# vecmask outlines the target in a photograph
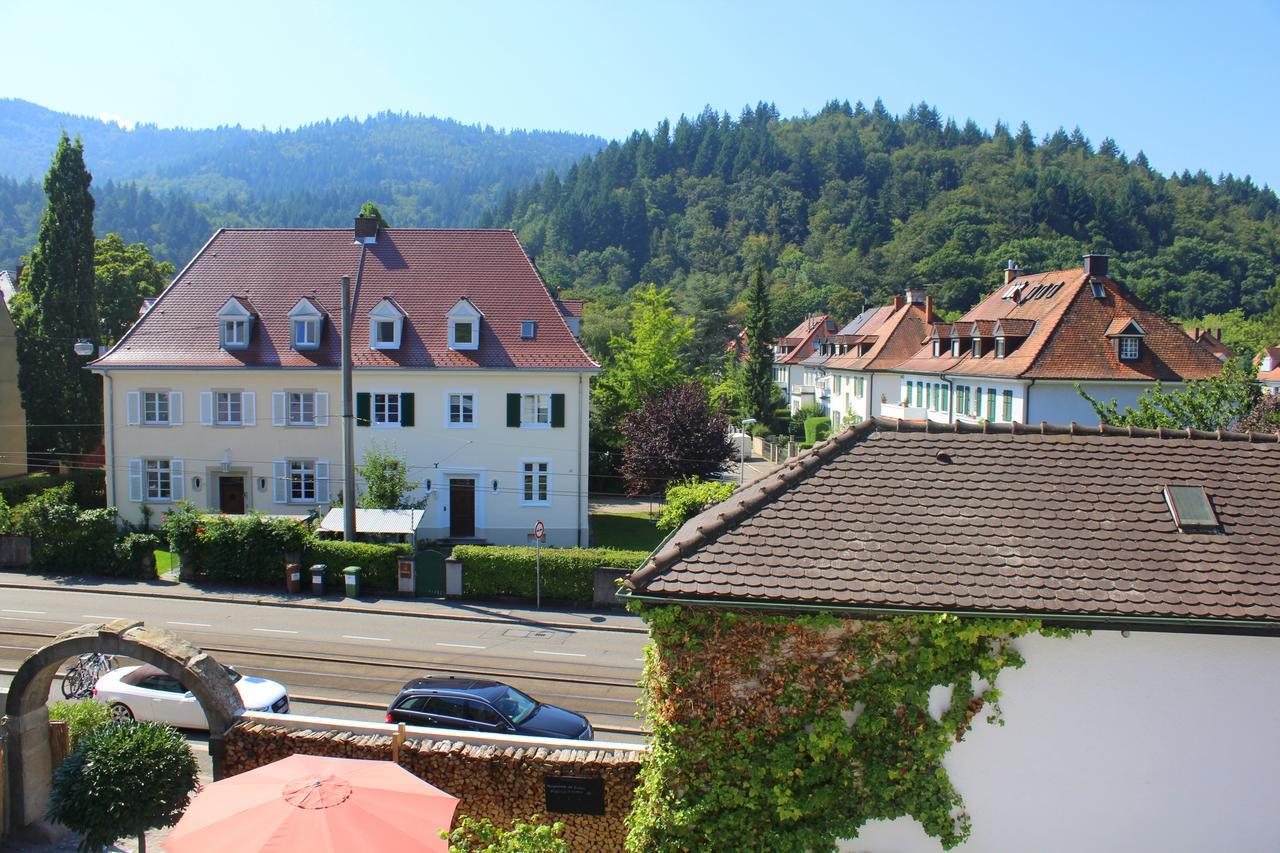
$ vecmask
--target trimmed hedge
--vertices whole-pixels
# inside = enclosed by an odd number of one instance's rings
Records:
[[[5,511],[3,522],[7,530],[30,537],[32,542],[32,568],[37,571],[51,570],[113,576],[123,574],[122,567],[117,563],[115,549],[117,530],[116,511],[109,509],[82,509],[72,501],[74,486],[70,483],[64,483],[32,496]]]
[[[458,546],[453,549],[452,558],[463,562],[463,595],[481,598],[500,596],[517,596],[532,600],[536,594],[535,565],[535,548],[527,546]],[[606,549],[568,548],[544,548],[541,552],[542,595],[544,599],[590,605],[593,599],[595,568],[605,566],[634,569],[648,556],[648,552]]]
[[[327,568],[325,575],[326,589],[341,589],[344,582],[341,570],[350,565],[360,566],[364,570],[361,574],[361,588],[376,591],[395,591],[397,587],[397,562],[399,557],[413,552],[409,544],[378,544],[316,539],[312,538],[307,543],[303,553],[304,569],[316,564],[324,564]]]
[[[804,423],[805,444],[811,446],[828,438],[831,431],[831,421],[829,417],[822,416],[807,418]]]

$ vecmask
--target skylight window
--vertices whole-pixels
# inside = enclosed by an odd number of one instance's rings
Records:
[[[1188,486],[1166,485],[1164,489],[1164,495],[1176,525],[1184,532],[1202,532],[1220,529],[1220,522],[1204,488],[1200,486]]]

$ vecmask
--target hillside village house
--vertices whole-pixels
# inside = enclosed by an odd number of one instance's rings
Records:
[[[1280,394],[1280,345],[1267,347],[1258,355],[1255,361],[1258,379],[1266,393],[1275,394]]]
[[[825,315],[807,317],[789,333],[775,341],[773,347],[773,381],[788,396],[790,410],[794,412],[803,406],[818,403],[818,371],[804,363],[807,358],[819,350],[823,339],[836,331],[835,322]],[[745,333],[741,336],[745,342]]]
[[[7,304],[16,293],[16,276],[11,277],[7,271],[0,270],[0,479],[27,474],[27,444],[26,417],[18,384],[18,366],[15,328]]]
[[[729,729],[726,741],[767,714],[767,667],[757,659],[748,665],[721,644],[733,631],[716,616],[730,611],[748,633],[752,617],[823,612],[843,619],[840,627],[810,628],[779,646],[791,672],[812,672],[813,706],[844,697],[837,638],[887,616],[949,613],[960,617],[1043,620],[1050,625],[1092,629],[1066,638],[1029,634],[1012,641],[1027,663],[998,675],[1003,726],[975,720],[942,761],[972,820],[972,836],[958,851],[1260,851],[1276,849],[1280,817],[1274,803],[1280,740],[1273,736],[1280,693],[1280,543],[1273,530],[1280,507],[1280,436],[1267,434],[955,423],[872,419],[850,428],[686,523],[624,583],[624,598],[700,610],[706,634],[686,635],[669,659],[660,644],[655,657],[670,666],[696,648],[698,723]],[[913,819],[869,823],[843,850],[903,853],[942,849]],[[929,693],[928,713],[940,719],[953,686],[938,684]],[[814,767],[819,779],[843,769]]]
[[[954,323],[939,322],[922,290],[908,290],[906,298],[861,315],[826,343],[816,341],[801,368],[813,371],[815,397],[831,414],[834,425],[879,416],[941,422],[1098,423],[1091,406],[1077,393],[1077,383],[1096,399],[1130,405],[1158,380],[1168,386],[1216,375],[1223,365],[1216,351],[1148,308],[1109,275],[1106,255],[1087,255],[1082,268],[1030,274],[1009,266],[1002,286]]]
[[[341,276],[352,279],[352,341],[356,461],[377,446],[406,456],[415,499],[425,500],[424,536],[440,539],[525,545],[537,520],[544,521],[549,545],[587,545],[587,497],[589,377],[599,370],[574,335],[581,306],[556,302],[512,232],[497,230],[377,229],[373,220],[357,220],[358,241],[349,229],[224,229],[217,232],[133,327],[110,351],[89,366],[104,376],[108,499],[126,521],[139,522],[146,507],[158,514],[183,499],[211,512],[304,515],[333,504],[341,487]]]

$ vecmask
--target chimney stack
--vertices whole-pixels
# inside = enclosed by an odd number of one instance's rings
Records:
[[[356,242],[370,245],[376,243],[378,228],[378,222],[376,218],[370,217],[363,217],[357,216],[355,220],[354,233]]]
[[[20,289],[22,277],[25,267],[24,263],[18,262],[16,265],[14,283],[15,289]]]
[[[1004,277],[1004,283],[1006,287],[1016,278],[1021,274],[1021,270],[1012,259],[1009,259],[1006,267],[1003,271]]]
[[[917,287],[908,287],[906,290],[906,301],[910,304],[923,304],[925,301],[925,292],[923,288]]]
[[[1223,328],[1219,327],[1214,330],[1214,336],[1220,344],[1222,341],[1222,329]]]
[[[926,295],[924,302],[924,311],[926,322],[932,322],[933,318],[933,312],[932,295]]]
[[[1090,253],[1083,256],[1085,275],[1091,277],[1106,277],[1108,273],[1108,269],[1109,255],[1098,253]]]
[[[893,303],[893,307],[895,311],[903,307],[904,303],[906,305],[904,297],[900,295],[895,295]]]

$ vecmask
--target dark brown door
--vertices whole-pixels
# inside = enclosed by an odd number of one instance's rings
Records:
[[[475,479],[451,479],[449,492],[450,520],[450,536],[457,538],[475,537]]]
[[[219,507],[221,512],[229,514],[245,514],[245,495],[244,478],[240,476],[231,477],[225,476],[219,478]]]

